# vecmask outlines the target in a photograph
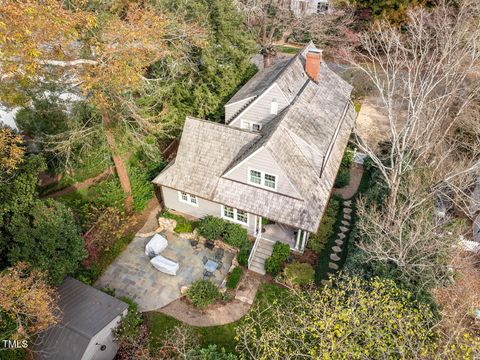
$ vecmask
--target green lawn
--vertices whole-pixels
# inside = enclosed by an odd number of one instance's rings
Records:
[[[275,50],[280,53],[292,54],[296,54],[303,48],[299,48],[290,46],[275,46]]]
[[[235,338],[236,330],[236,326],[243,320],[241,319],[236,322],[221,326],[205,327],[196,327],[187,325],[193,332],[198,337],[200,345],[204,347],[215,344],[220,347],[224,347],[227,352],[235,352],[236,342]],[[156,312],[150,312],[145,314],[149,331],[152,352],[157,350],[165,337],[166,333],[170,332],[174,327],[182,324],[181,322],[169,316]],[[281,299],[288,290],[273,284],[262,284],[257,293],[255,304],[261,306],[266,306],[272,303],[276,299]]]

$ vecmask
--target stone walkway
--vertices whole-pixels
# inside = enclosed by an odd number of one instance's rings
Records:
[[[329,270],[327,274],[328,280],[325,279],[320,282],[324,285],[330,284],[330,279],[339,269],[338,263],[341,259],[341,254],[344,250],[344,242],[346,237],[346,233],[350,230],[351,226],[352,214],[352,200],[348,200],[343,202],[343,208],[342,212],[343,216],[337,237],[335,241],[335,246],[332,247],[332,251],[330,255]]]
[[[235,299],[225,304],[218,304],[210,307],[204,310],[200,310],[187,303],[185,300],[181,299],[176,300],[159,310],[162,313],[173,317],[192,326],[205,327],[212,326],[223,325],[237,321],[243,317],[249,310],[254,301],[258,288],[261,282],[261,277],[255,273],[248,271],[243,277],[238,287],[236,294]]]
[[[350,181],[348,185],[342,188],[338,189],[334,189],[334,193],[339,195],[345,200],[351,199],[356,193],[360,184],[363,174],[364,170],[362,165],[353,163],[349,170],[350,174]]]

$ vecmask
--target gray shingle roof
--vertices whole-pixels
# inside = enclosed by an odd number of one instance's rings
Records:
[[[316,232],[330,195],[337,172],[355,120],[356,114],[350,102],[351,86],[331,71],[325,63],[321,63],[318,83],[306,79],[304,68],[304,55],[310,45],[287,63],[280,63],[286,68],[270,72],[247,84],[243,94],[253,94],[252,89],[262,82],[265,90],[272,82],[278,83],[292,104],[262,128],[261,133],[248,132],[224,125],[189,118],[186,123],[175,163],[156,177],[154,183],[191,193],[209,200],[225,204],[276,221],[312,232]],[[292,184],[301,195],[301,199],[292,197],[228,179],[222,175],[262,147],[268,150],[277,163],[282,168]],[[271,77],[277,71],[277,77]]]
[[[50,328],[38,335],[35,344],[35,350],[38,354],[37,359],[81,359],[92,338],[126,309],[129,308],[127,304],[92,287],[72,278],[66,278],[58,290],[59,306],[62,312],[62,319],[60,323]]]
[[[295,56],[289,59],[281,60],[271,66],[260,71],[256,74],[229,100],[226,105],[232,104],[239,101],[250,98],[254,98],[262,93],[275,82],[278,84],[290,102],[294,99],[307,79],[304,69],[305,59],[305,55],[309,48],[316,48],[312,41]]]
[[[173,164],[167,168],[154,179],[154,183],[160,184],[180,190],[185,190],[200,197],[211,199],[219,178],[237,155],[246,151],[262,135],[213,122],[187,117],[183,130],[176,158]]]

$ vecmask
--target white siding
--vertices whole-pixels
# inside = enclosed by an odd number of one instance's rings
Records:
[[[249,102],[251,101],[251,98],[248,98],[225,106],[225,122],[228,123],[235,114],[244,106]]]
[[[88,347],[83,355],[82,360],[112,360],[115,356],[119,346],[115,343],[114,338],[112,331],[116,326],[121,319],[121,316],[117,316],[114,320],[93,337],[90,342]],[[105,345],[106,349],[103,351],[100,350],[101,345]],[[128,309],[126,309],[122,315],[126,315]],[[99,345],[95,345],[98,343]]]
[[[222,217],[222,208],[221,204],[197,197],[198,202],[198,206],[192,206],[180,201],[178,195],[178,191],[173,189],[162,186],[162,194],[165,207],[198,218],[202,218],[208,215],[212,215],[218,217]],[[251,214],[248,214],[248,231],[250,235],[254,235],[255,227],[255,215]]]
[[[274,99],[278,104],[278,114],[289,104],[283,93],[277,84],[274,84],[271,88],[256,99],[248,108],[229,125],[241,128],[241,120],[257,123],[263,125],[277,115],[271,114],[271,104]]]
[[[247,159],[232,170],[223,177],[248,184],[249,174],[249,169],[252,169],[267,173],[276,176],[277,189],[276,191],[283,194],[295,197],[300,198],[300,195],[290,182],[288,178],[275,161],[270,153],[267,149],[263,148],[258,151],[252,157]]]

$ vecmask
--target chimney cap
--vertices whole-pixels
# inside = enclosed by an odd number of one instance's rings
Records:
[[[307,53],[322,54],[323,49],[322,51],[322,49],[314,48],[309,48],[307,52]]]

